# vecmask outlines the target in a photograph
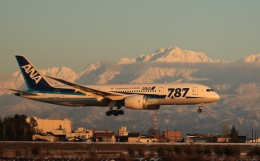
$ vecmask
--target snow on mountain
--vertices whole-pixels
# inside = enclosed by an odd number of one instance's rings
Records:
[[[13,93],[12,91],[5,89],[26,89],[23,77],[20,71],[17,71],[13,73],[11,77],[4,79],[0,80],[0,96],[5,95],[7,95]],[[52,67],[54,68],[49,68],[45,70],[43,69],[39,70],[42,75],[44,76],[46,75],[55,77],[63,79],[68,81],[75,82],[79,77],[79,76],[76,72],[71,69],[67,67]],[[59,83],[58,82],[47,78],[50,83],[54,85],[63,85]]]
[[[207,56],[206,54],[201,52],[197,52],[186,50],[184,50],[180,48],[175,46],[176,47],[161,48],[149,55],[142,55],[136,58],[123,58],[117,63],[120,64],[129,64],[137,62],[167,62],[171,63],[175,62],[184,63],[210,63],[223,62],[227,62],[223,60],[214,60],[208,57]]]
[[[80,73],[80,77],[85,74],[89,74],[91,72],[97,70],[100,66],[101,68],[101,64],[102,63],[98,62],[94,64],[92,64],[88,66]]]
[[[0,96],[12,93],[11,91],[7,90],[8,89],[15,89],[15,85],[13,81],[8,81],[10,80],[6,81],[8,80],[0,80]]]
[[[85,68],[81,73],[80,71],[79,78],[77,81],[78,83],[85,84],[93,84],[98,82],[97,79],[97,78],[102,71],[105,72],[102,70],[103,64],[99,62],[98,62],[94,64],[91,64]]]
[[[186,106],[162,106],[158,113],[158,123],[162,131],[167,128],[185,130],[184,132],[220,132],[223,124],[228,122],[231,125],[236,125],[238,130],[243,129],[243,133],[247,135],[247,130],[251,131],[251,127],[260,128],[260,112],[258,108],[260,104],[258,91],[260,90],[260,75],[254,73],[260,70],[260,66],[247,63],[223,63],[223,60],[216,60],[209,58],[204,53],[185,50],[175,47],[168,48],[162,48],[148,55],[142,55],[136,58],[123,58],[116,63],[103,63],[99,62],[88,66],[83,71],[78,74],[69,68],[65,67],[58,68],[56,67],[39,71],[44,75],[48,75],[83,84],[101,84],[124,83],[153,83],[190,82],[204,84],[214,88],[220,94],[222,99],[218,102],[209,104],[203,108],[203,112],[198,115],[196,105]],[[95,127],[98,129],[110,129],[114,130],[124,125],[131,129],[138,131],[147,129],[152,127],[153,111],[136,111],[123,108],[126,114],[122,117],[108,117],[104,115],[108,108],[89,107],[85,108],[72,108],[48,104],[20,98],[12,95],[6,95],[5,91],[0,90],[0,104],[1,116],[8,115],[12,115],[16,113],[32,116],[52,118],[71,118],[75,127],[79,126],[88,127]],[[20,72],[16,72],[7,79],[0,79],[0,88],[26,88]],[[254,62],[258,61],[260,56],[251,57],[250,62]],[[57,82],[47,79],[56,84]]]
[[[13,93],[12,91],[6,89],[19,89],[24,83],[23,77],[22,77],[21,73],[17,71],[12,74],[12,76],[5,78],[0,79],[0,96],[5,95],[7,95]]]
[[[115,77],[121,73],[119,71],[109,70],[108,68],[108,70],[98,76],[98,82],[97,80],[96,84],[106,84]]]
[[[195,78],[191,76],[198,71],[196,70],[198,69],[184,68],[171,68],[155,67],[151,67],[147,69],[146,68],[146,72],[140,76],[130,82],[133,83],[150,83],[157,82],[164,79],[167,83],[168,81],[173,82],[181,82],[185,81],[187,81],[185,82],[197,80],[195,81],[202,80],[207,80],[207,78]]]
[[[257,88],[256,83],[248,83],[246,84],[241,84],[237,89],[236,87],[236,92],[240,94],[247,94],[250,93],[248,94],[256,93],[257,92]]]
[[[186,50],[182,50],[181,48],[175,47],[170,47],[168,48],[162,48],[153,53],[152,54],[145,57],[144,56],[144,61],[151,62],[155,61],[158,62],[171,62],[190,63],[194,63],[211,62],[220,62],[220,60],[214,60],[207,57],[207,55],[201,52],[197,52]]]
[[[119,65],[124,64],[131,64],[136,62],[136,59],[135,58],[131,58],[123,57],[125,58],[121,58],[118,63]]]
[[[79,75],[74,71],[70,68],[66,67],[52,67],[54,68],[49,68],[45,70],[40,70],[40,74],[41,72],[42,74],[43,75],[51,76],[63,79],[71,82],[75,82],[79,77]],[[59,84],[58,83],[57,81],[54,81],[50,79],[48,79],[51,83],[55,84]]]
[[[251,55],[246,57],[239,61],[241,62],[245,62],[249,63],[256,62],[260,62],[260,54],[253,54],[255,55]]]

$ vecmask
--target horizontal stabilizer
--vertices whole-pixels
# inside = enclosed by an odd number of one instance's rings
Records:
[[[5,90],[10,90],[16,92],[24,94],[36,95],[38,95],[32,92],[24,91],[13,89],[7,89]]]

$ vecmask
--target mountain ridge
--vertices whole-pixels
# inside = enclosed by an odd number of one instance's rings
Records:
[[[99,62],[88,65],[85,69],[78,73],[67,67],[41,69],[40,72],[44,75],[48,75],[61,78],[73,82],[84,84],[108,84],[131,83],[144,83],[187,82],[198,83],[207,85],[215,89],[221,96],[221,100],[215,103],[209,104],[203,108],[202,114],[197,114],[197,108],[195,105],[187,106],[162,106],[158,113],[158,121],[161,129],[179,129],[189,132],[211,132],[213,129],[220,132],[223,124],[235,125],[239,130],[243,128],[243,134],[251,133],[251,127],[260,128],[260,111],[256,108],[260,106],[258,90],[260,90],[260,75],[254,73],[260,70],[260,65],[238,61],[233,63],[211,59],[204,55],[200,56],[199,52],[194,52],[196,56],[189,60],[197,63],[185,62],[163,62],[168,55],[179,60],[183,57],[174,57],[176,48],[165,48],[157,50],[148,56],[140,56],[136,58],[129,58],[131,63],[126,59],[125,63],[120,63],[120,59],[117,63],[105,63]],[[138,111],[126,109],[124,117],[106,117],[105,113],[108,108],[104,107],[97,107],[75,108],[48,104],[25,99],[14,96],[12,92],[0,90],[0,103],[1,117],[17,113],[46,118],[71,118],[74,122],[74,126],[93,127],[97,127],[100,129],[116,129],[123,125],[129,128],[135,126],[137,130],[152,127],[153,111]],[[10,79],[0,80],[0,88],[5,88],[26,89],[23,79],[20,72],[14,72]],[[50,80],[52,84],[57,84],[57,82]],[[178,49],[180,53],[186,50]]]
[[[205,53],[201,52],[197,52],[188,50],[184,50],[178,47],[174,46],[175,47],[161,48],[152,53],[148,55],[140,55],[139,57],[135,58],[128,58],[126,57],[119,60],[118,64],[131,64],[137,62],[165,62],[172,63],[176,62],[181,63],[214,63],[218,62],[218,63],[222,62],[223,63],[228,61],[217,59],[215,60],[208,57]]]
[[[246,57],[245,57],[238,62],[241,62],[251,63],[254,62],[260,62],[260,54],[252,54],[254,55],[250,55]]]
[[[135,58],[127,58],[129,57],[121,58],[117,63],[119,66],[137,63],[184,63],[182,64],[191,63],[229,63],[229,61],[217,59],[212,59],[208,57],[205,53],[201,52],[197,52],[188,50],[184,50],[176,46],[171,46],[167,48],[161,48],[155,51],[148,55],[141,55]],[[40,69],[40,71],[43,75],[47,75],[61,78],[71,82],[76,82],[88,84],[92,83],[97,84],[105,84],[112,80],[116,75],[120,75],[120,70],[110,70],[105,67],[104,63],[96,62],[85,67],[82,71],[78,73],[68,67],[53,67],[45,69]],[[4,89],[4,87],[15,89],[24,88],[24,81],[20,71],[17,71],[12,74],[12,78],[8,80],[0,80],[0,88]],[[235,62],[251,63],[255,63],[260,62],[260,54],[254,54],[245,57]],[[157,80],[155,79],[149,79],[151,80],[141,78],[131,81],[131,83],[148,83]],[[162,74],[162,71],[167,71],[167,69],[163,69],[147,68],[146,66],[147,72],[148,72],[154,69],[158,72],[161,72],[161,76],[158,74],[157,79],[161,77],[169,76],[169,74]],[[0,96],[6,94],[12,93],[5,90],[0,90]],[[186,77],[186,80],[200,80],[199,78]],[[49,80],[52,84],[57,85],[63,85],[53,80]],[[178,76],[178,71],[175,71],[171,76]],[[192,71],[186,69],[186,73],[187,72],[192,73]],[[201,80],[207,80],[207,78],[202,78]],[[95,80],[88,78],[90,77],[95,78]],[[177,82],[181,82],[181,80],[177,80]],[[171,69],[171,73],[173,72]],[[99,73],[102,72],[102,74]]]

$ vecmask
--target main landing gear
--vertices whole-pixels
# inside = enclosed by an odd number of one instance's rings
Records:
[[[204,106],[201,104],[199,104],[198,107],[198,113],[201,113],[202,111],[202,109],[200,109]]]
[[[119,110],[120,108],[117,109],[117,110],[113,110],[113,108],[110,108],[109,111],[106,112],[106,116],[111,116],[112,115],[116,116],[120,115],[124,115],[124,111],[123,110]]]

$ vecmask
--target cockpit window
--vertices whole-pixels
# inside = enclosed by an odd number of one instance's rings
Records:
[[[206,89],[207,92],[215,91],[213,89]]]

